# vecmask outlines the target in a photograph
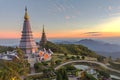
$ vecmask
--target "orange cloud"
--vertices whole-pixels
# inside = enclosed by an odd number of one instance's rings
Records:
[[[90,32],[86,34],[82,34],[86,37],[91,38],[98,38],[111,37],[120,37],[120,32],[102,32],[90,33]]]

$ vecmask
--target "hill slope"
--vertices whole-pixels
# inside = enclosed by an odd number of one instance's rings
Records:
[[[51,42],[48,41],[47,44],[43,45],[41,45],[41,48],[51,49],[54,53],[65,53],[69,54],[82,55],[94,57],[95,57],[99,56],[94,52],[89,49],[88,48],[81,45],[71,44],[55,44]]]
[[[105,56],[109,57],[107,56],[112,56],[114,58],[119,58],[120,56],[120,45],[107,43],[100,41],[89,39],[82,39],[84,40],[76,41],[77,42],[63,41],[62,41],[58,43],[66,44],[72,44],[83,45],[87,47],[91,50],[92,50],[101,55]],[[67,42],[68,43],[66,43],[66,42]]]
[[[74,43],[77,44],[81,44],[85,46],[89,47],[89,49],[96,51],[110,52],[119,52],[120,50],[120,46],[118,45],[107,43],[100,41],[93,40],[89,39],[83,39],[85,40],[81,40],[77,42]]]

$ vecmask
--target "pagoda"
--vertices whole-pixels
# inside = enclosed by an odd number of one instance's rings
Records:
[[[23,27],[22,34],[20,42],[19,47],[25,54],[29,54],[36,53],[37,49],[37,47],[35,41],[34,41],[32,33],[30,24],[29,19],[28,13],[27,12],[27,8],[25,8],[24,22]]]
[[[45,45],[47,43],[47,39],[44,28],[44,24],[43,26],[43,29],[41,39],[39,43],[41,45]]]

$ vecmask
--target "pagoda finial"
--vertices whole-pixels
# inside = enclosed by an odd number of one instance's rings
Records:
[[[27,11],[27,7],[25,7],[25,12],[24,19],[26,20],[30,19],[29,18]]]
[[[43,26],[43,33],[45,33],[44,28],[44,23]]]

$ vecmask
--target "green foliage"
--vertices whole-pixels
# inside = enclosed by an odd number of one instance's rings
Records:
[[[105,78],[109,78],[110,76],[110,74],[108,72],[100,70],[99,72],[99,76],[103,76]]]
[[[68,53],[66,49],[65,48],[53,43],[48,41],[47,44],[43,45],[40,45],[42,49],[43,48],[50,49],[54,52],[61,53]]]
[[[80,57],[82,58],[83,61],[85,58],[85,56]]]
[[[67,74],[78,76],[78,72],[77,68],[70,64],[69,64],[64,67],[67,72]]]
[[[68,76],[66,70],[64,68],[60,68],[62,69],[57,70],[56,75],[57,73],[57,79],[55,80],[68,80]]]
[[[45,68],[42,63],[35,63],[34,66],[36,72],[42,72]]]
[[[0,66],[1,64],[0,69],[0,80],[10,80],[15,79],[16,80],[20,80],[20,76],[25,76],[28,72],[29,74],[29,68],[30,70],[29,65],[27,61],[23,59],[23,54],[19,48],[16,48],[19,58],[20,59],[14,58],[12,61],[0,60]],[[10,47],[9,50],[12,50]]]
[[[69,44],[59,44],[59,46],[66,48],[70,54],[78,55],[82,55],[94,57],[98,57],[97,56],[95,53],[95,52],[92,51],[88,49],[88,48],[81,45]]]
[[[66,65],[65,67],[66,71],[73,71],[77,70],[76,67],[75,67],[72,65]]]
[[[98,56],[97,59],[97,61],[102,62],[104,61],[105,57],[101,56]]]
[[[64,56],[67,56],[67,53],[64,53]]]
[[[48,78],[47,77],[46,78],[44,74],[40,74],[40,75],[29,76],[24,79],[25,80],[50,80],[55,79],[54,75],[52,78],[52,76]]]
[[[72,59],[68,56],[67,55],[66,60]]]
[[[98,79],[94,78],[92,74],[85,73],[86,80],[96,80]]]
[[[76,57],[75,56],[71,56],[71,59],[74,60],[75,60]]]
[[[80,80],[96,80],[98,79],[94,78],[92,74],[88,74],[88,73],[84,71],[84,72],[81,73],[81,75]]]
[[[52,68],[55,64],[54,58],[53,57],[50,61],[50,64]]]
[[[75,73],[76,78],[78,75],[78,71],[79,73],[78,69]]]
[[[0,46],[0,53],[8,51],[13,51],[15,49],[12,47]]]
[[[43,45],[41,45],[41,48],[51,49],[54,53],[62,53],[66,56],[68,55],[66,54],[80,55],[82,55],[92,57],[96,57],[99,55],[96,55],[96,53],[88,49],[88,48],[81,45],[69,44],[55,44],[51,42],[48,41],[47,44]]]
[[[28,69],[26,64],[26,66],[25,67],[25,63],[21,62],[20,61],[16,63],[15,61],[2,61],[4,60],[0,61],[0,66],[1,64],[0,68],[0,72],[1,70],[0,75],[0,80],[12,80],[12,78],[17,78],[17,80],[20,80],[20,76],[22,75],[26,75]]]
[[[55,62],[58,66],[61,62],[61,60],[56,60]]]
[[[48,66],[48,62],[42,61],[44,62],[40,62],[45,66]]]
[[[56,76],[55,72],[54,74],[54,69],[52,68],[48,68],[43,70],[43,74],[45,78],[51,78]]]
[[[18,54],[17,54],[20,59],[24,59],[24,55],[22,50],[20,48],[16,47],[16,50]]]
[[[80,59],[80,56],[77,55],[76,58],[79,59]]]
[[[57,76],[56,80],[62,80],[62,76],[61,73],[57,72],[57,74],[56,72]]]

